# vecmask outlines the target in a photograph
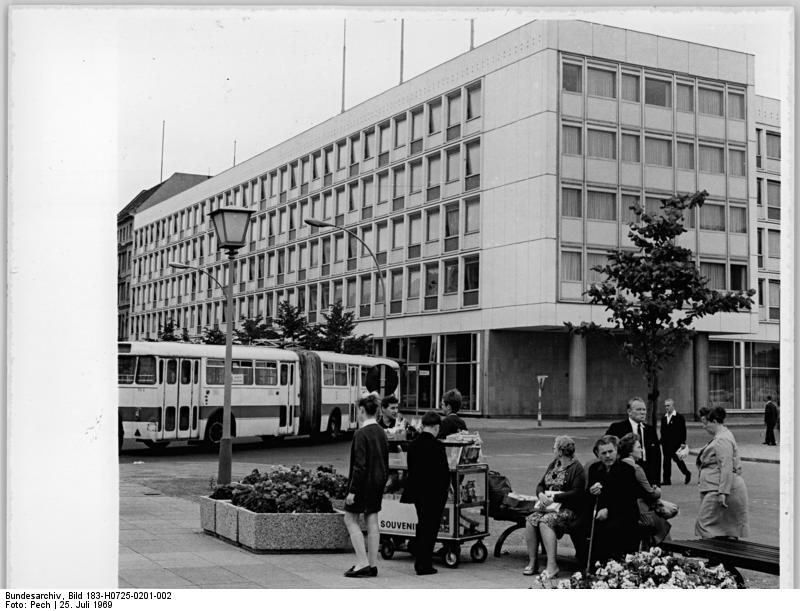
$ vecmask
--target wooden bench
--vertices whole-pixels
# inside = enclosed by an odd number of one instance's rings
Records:
[[[701,539],[696,540],[663,541],[660,546],[663,550],[676,552],[689,556],[707,558],[710,562],[722,564],[734,577],[739,585],[744,586],[744,580],[737,568],[749,569],[779,576],[780,570],[779,547],[761,544],[748,541],[719,539]]]

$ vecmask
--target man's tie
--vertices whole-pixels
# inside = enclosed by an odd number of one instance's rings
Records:
[[[638,424],[639,431],[638,433],[641,441],[642,455],[642,461],[646,463],[646,455],[645,444],[644,431],[642,423]]]

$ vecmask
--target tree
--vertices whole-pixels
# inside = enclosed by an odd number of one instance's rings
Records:
[[[226,345],[226,334],[216,327],[212,328],[206,327],[202,338],[202,343],[206,344],[219,345]]]
[[[254,318],[248,318],[242,317],[242,322],[239,328],[234,328],[234,335],[236,343],[243,345],[249,345],[263,343],[263,340],[273,339],[278,337],[278,333],[273,330],[272,325],[266,323],[260,314]]]
[[[173,319],[168,319],[160,329],[158,335],[158,339],[157,341],[174,342],[180,341],[179,337],[176,334],[176,325]]]
[[[301,313],[298,307],[293,306],[286,300],[279,302],[278,313],[273,322],[276,335],[280,340],[281,348],[287,345],[302,344],[308,334],[309,328],[307,320]]]
[[[583,322],[578,326],[564,322],[570,332],[582,335],[599,332],[620,336],[612,330],[622,330],[621,351],[634,366],[642,370],[648,386],[652,425],[657,424],[658,386],[658,372],[695,335],[691,325],[698,319],[718,313],[750,309],[754,290],[718,291],[708,287],[708,281],[699,271],[692,250],[676,245],[676,238],[686,231],[683,224],[683,211],[701,207],[708,194],[703,190],[692,195],[676,196],[662,201],[660,214],[647,214],[639,204],[632,207],[639,220],[630,225],[629,237],[637,250],[631,251],[618,250],[608,256],[608,264],[591,268],[605,276],[602,282],[593,284],[586,293],[590,298],[590,303],[606,306],[612,328],[602,328],[594,323]]]
[[[352,354],[365,354],[371,352],[371,335],[365,335],[353,336],[353,332],[356,326],[355,315],[352,311],[346,312],[340,301],[331,306],[328,312],[323,314],[325,321],[319,328],[321,339],[319,349]]]

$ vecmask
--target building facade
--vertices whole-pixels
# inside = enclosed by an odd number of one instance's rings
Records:
[[[223,292],[199,272],[172,272],[169,261],[195,264],[224,284],[228,267],[216,247],[207,213],[232,203],[254,209],[249,240],[235,264],[236,317],[273,316],[281,299],[299,306],[313,322],[335,301],[357,314],[358,332],[380,336],[384,307],[388,318],[388,354],[407,363],[403,392],[405,409],[429,409],[446,388],[459,387],[465,399],[464,412],[487,416],[516,416],[536,413],[538,375],[547,375],[542,400],[544,417],[609,417],[622,413],[627,397],[647,393],[644,381],[607,339],[569,337],[562,323],[605,322],[604,308],[588,304],[583,294],[609,250],[628,247],[629,206],[637,200],[653,211],[661,198],[705,188],[711,194],[680,240],[697,254],[698,264],[716,289],[770,288],[778,272],[759,265],[758,236],[773,229],[768,206],[759,208],[758,185],[776,181],[774,164],[757,167],[757,135],[778,134],[773,104],[754,93],[754,58],[750,55],[581,21],[532,22],[424,73],[155,206],[139,209],[134,218],[129,339],[152,338],[169,318],[195,336],[214,324],[225,326]],[[758,308],[699,320],[697,339],[665,371],[660,387],[685,413],[722,400],[743,409],[754,402],[735,402],[737,373],[720,373],[722,347],[731,345],[732,357],[761,359],[761,343],[777,356],[778,324],[769,322],[769,298],[763,322]],[[373,261],[357,241],[340,230],[320,230],[303,222],[312,217],[356,231],[372,248],[386,271],[386,294],[380,289]]]
[[[118,340],[128,339],[130,326],[130,310],[131,280],[132,262],[134,254],[133,239],[134,217],[136,212],[158,204],[175,194],[209,178],[209,176],[183,173],[175,173],[165,181],[142,191],[117,214],[118,274],[117,296],[118,310]]]

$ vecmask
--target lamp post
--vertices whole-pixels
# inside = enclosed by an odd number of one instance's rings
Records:
[[[226,250],[228,254],[229,277],[225,288],[226,300],[226,319],[227,323],[226,336],[222,436],[219,449],[218,484],[229,484],[231,480],[232,452],[231,427],[232,348],[234,311],[233,306],[234,260],[239,249],[244,246],[252,210],[240,207],[229,206],[219,208],[210,213],[220,250]]]
[[[385,358],[387,355],[387,349],[386,345],[387,337],[387,308],[388,296],[385,287],[383,274],[383,270],[377,258],[369,246],[354,232],[338,225],[314,219],[305,219],[306,224],[317,228],[327,227],[342,230],[355,238],[364,246],[371,256],[376,266],[380,283],[384,298],[382,324],[382,351],[381,355]],[[381,387],[383,390],[383,369],[382,371]]]

